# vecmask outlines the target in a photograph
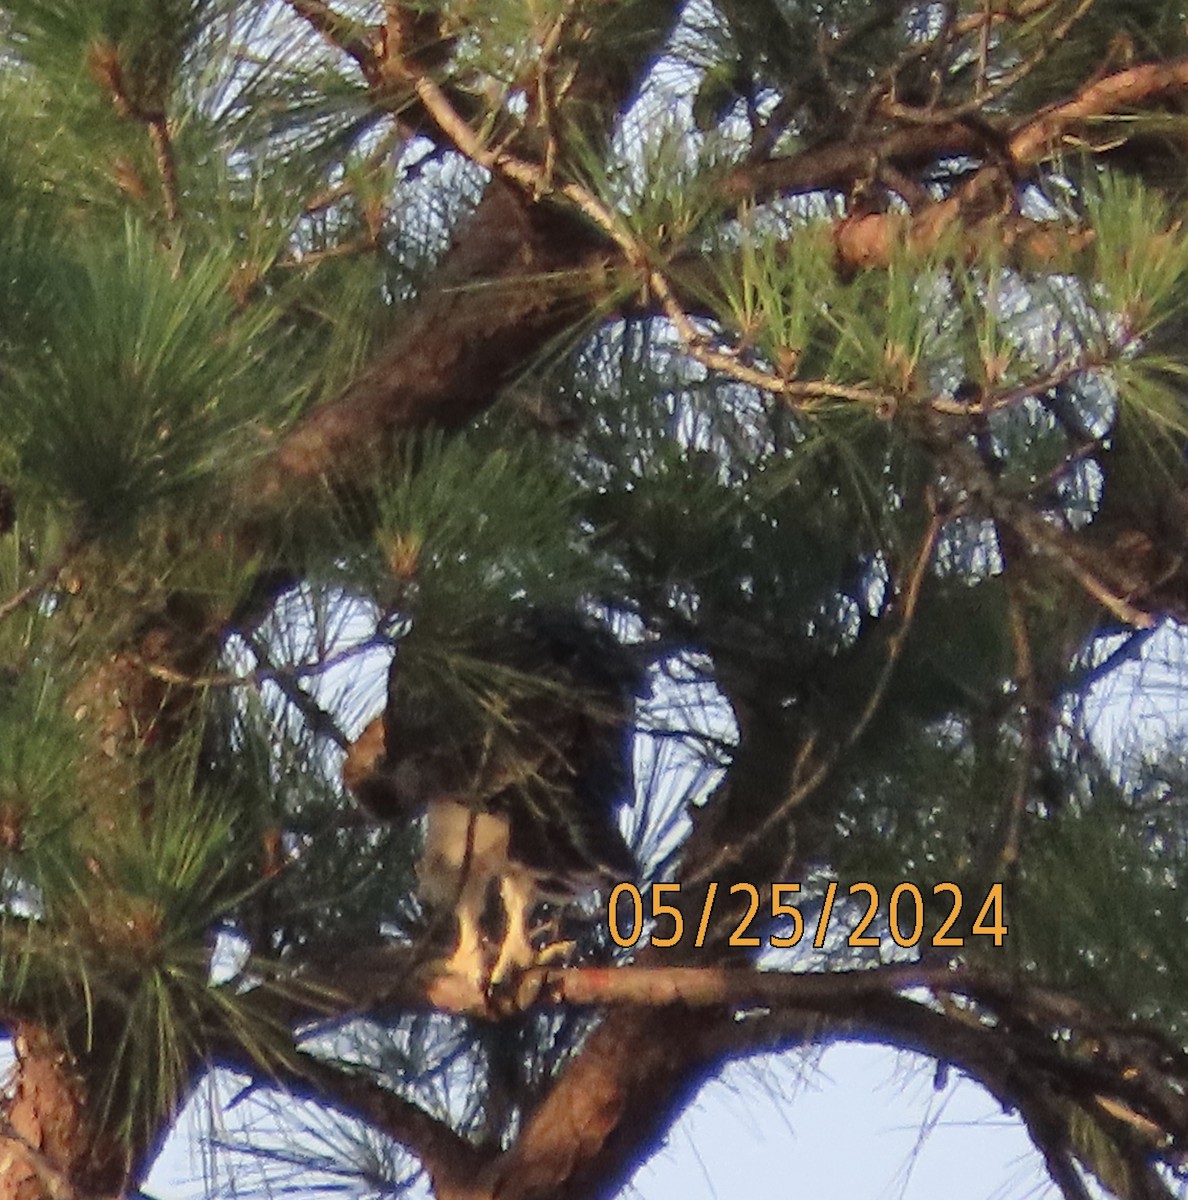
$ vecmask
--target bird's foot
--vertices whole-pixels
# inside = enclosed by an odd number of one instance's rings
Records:
[[[558,941],[549,944],[536,951],[529,946],[526,954],[520,948],[510,953],[501,952],[499,960],[492,971],[486,993],[487,1000],[493,1011],[501,1015],[510,1015],[527,1009],[538,999],[546,982],[544,969],[564,962],[573,951],[575,944],[569,941]]]
[[[467,993],[473,997],[473,1007],[480,1007],[489,990],[490,982],[489,960],[481,943],[464,942],[460,942],[449,957],[441,960],[439,970],[440,974],[455,980],[458,991]]]
[[[535,965],[543,967],[548,966],[563,965],[569,958],[576,948],[576,942],[571,940],[559,940],[544,945],[537,953]]]
[[[502,944],[489,976],[489,991],[501,987],[506,983],[524,974],[537,964],[537,954],[526,936],[508,936]]]

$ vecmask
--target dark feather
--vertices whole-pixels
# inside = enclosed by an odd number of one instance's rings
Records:
[[[474,639],[459,658],[471,680],[464,696],[455,689],[428,686],[412,672],[403,670],[403,651],[394,660],[382,730],[373,724],[350,750],[343,776],[365,808],[381,819],[415,816],[431,799],[450,799],[481,811],[506,813],[510,828],[510,857],[532,871],[544,890],[558,896],[573,894],[604,882],[634,877],[637,867],[615,821],[619,805],[633,801],[632,747],[635,703],[645,684],[638,658],[601,625],[576,613],[531,609]]]

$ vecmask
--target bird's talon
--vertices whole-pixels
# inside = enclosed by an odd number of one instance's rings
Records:
[[[484,994],[489,1011],[498,1016],[510,1016],[526,1010],[539,998],[545,983],[544,973],[536,968],[544,965],[539,960],[526,964],[517,964],[507,971],[498,979],[492,977]]]
[[[553,942],[541,948],[536,957],[536,965],[543,967],[563,964],[576,949],[576,943],[571,940]]]

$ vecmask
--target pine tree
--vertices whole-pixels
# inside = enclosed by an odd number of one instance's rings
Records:
[[[439,1200],[614,1196],[705,1080],[733,1059],[852,1040],[914,1050],[958,1068],[1021,1118],[1062,1196],[1168,1197],[1188,1155],[1185,749],[1174,715],[1184,685],[1175,630],[1188,616],[1185,299],[1188,10],[1165,0],[715,0],[518,0],[242,3],[235,0],[16,0],[0,7],[0,1007],[16,1060],[0,1128],[0,1199],[134,1194],[189,1096],[219,1072],[264,1098],[350,1123],[364,1190],[393,1190],[421,1170]],[[591,706],[599,670],[548,675],[500,649],[532,614],[567,614],[634,671],[635,797],[624,819],[641,873],[594,910],[542,909],[573,944],[569,955],[488,991],[441,971],[442,917],[417,900],[418,824],[370,819],[341,778],[397,686],[421,707],[425,745],[544,778],[546,712]],[[1122,747],[1098,734],[1103,705],[1137,704],[1159,652],[1170,656],[1141,735]],[[321,1163],[307,1145],[276,1154],[273,1163]]]

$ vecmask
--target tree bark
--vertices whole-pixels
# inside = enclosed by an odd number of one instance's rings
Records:
[[[70,1054],[49,1028],[23,1021],[12,1031],[16,1060],[15,1088],[3,1106],[4,1126],[0,1136],[0,1200],[72,1200],[76,1197],[116,1196],[123,1192],[129,1176],[130,1152],[113,1139],[109,1131],[101,1130],[95,1103]]]

